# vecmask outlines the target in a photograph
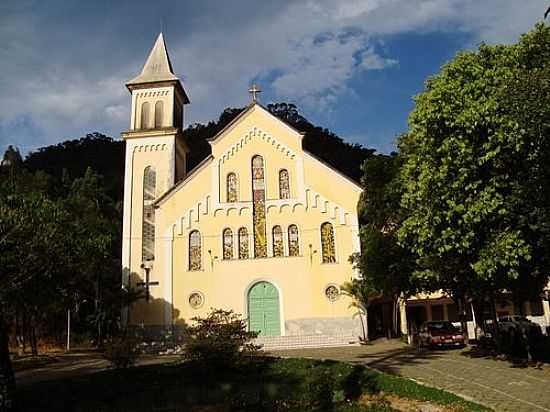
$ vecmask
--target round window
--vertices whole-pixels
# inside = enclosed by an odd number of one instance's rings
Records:
[[[340,294],[339,289],[335,286],[333,285],[329,285],[325,290],[325,294],[327,298],[330,302],[334,302],[334,301],[338,300]]]
[[[189,297],[189,305],[194,309],[198,309],[203,306],[204,300],[204,296],[199,292],[193,292]]]

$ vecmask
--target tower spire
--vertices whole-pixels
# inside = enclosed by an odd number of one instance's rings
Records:
[[[160,32],[154,45],[143,67],[141,74],[128,82],[126,86],[146,83],[165,81],[177,81],[178,79],[174,73],[172,67],[162,32]]]

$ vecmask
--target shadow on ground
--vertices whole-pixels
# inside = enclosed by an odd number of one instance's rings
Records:
[[[286,411],[296,407],[308,410],[328,393],[330,397],[326,402],[333,402],[332,394],[336,387],[340,389],[347,400],[357,400],[366,389],[369,393],[377,393],[376,374],[359,365],[353,366],[334,361],[327,361],[258,357],[245,364],[231,369],[217,368],[213,369],[188,362],[174,362],[166,364],[147,365],[123,370],[105,370],[92,373],[69,376],[40,382],[34,381],[17,388],[21,412],[100,411],[106,412],[185,411],[197,410],[220,411]]]

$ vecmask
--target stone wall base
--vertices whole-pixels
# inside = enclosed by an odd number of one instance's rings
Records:
[[[362,337],[363,333],[361,321],[358,316],[354,318],[348,317],[341,317],[337,318],[306,318],[289,320],[285,321],[285,336],[312,336],[316,335],[333,336],[354,336],[355,338]]]

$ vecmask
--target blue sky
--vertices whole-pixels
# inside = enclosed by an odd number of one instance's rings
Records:
[[[162,25],[175,73],[182,79],[192,101],[185,113],[186,124],[214,120],[225,107],[241,107],[249,101],[247,87],[256,80],[264,91],[259,99],[264,103],[284,101],[297,104],[305,116],[316,124],[329,128],[347,140],[386,152],[393,150],[396,136],[406,130],[408,114],[414,106],[412,97],[421,91],[426,78],[435,73],[460,50],[475,48],[480,43],[511,43],[541,19],[547,4],[545,0],[340,0],[261,1],[251,0],[215,1],[113,1],[3,0],[0,5],[0,150],[13,143],[25,153],[38,147],[98,131],[117,137],[129,124],[129,95],[124,86],[124,82],[138,74]]]

